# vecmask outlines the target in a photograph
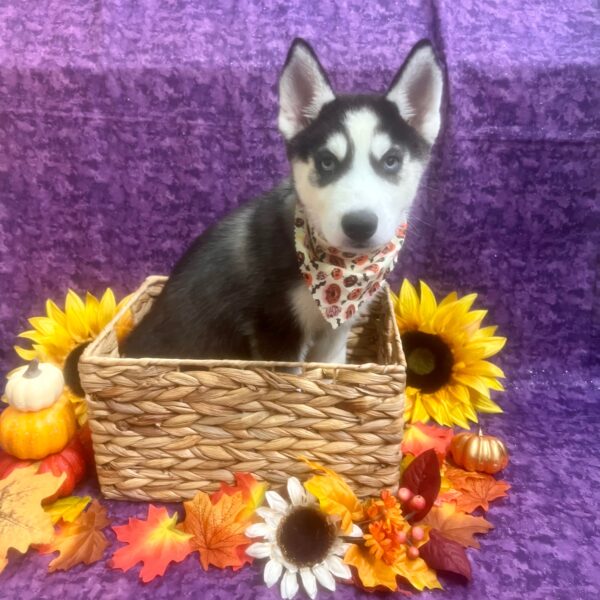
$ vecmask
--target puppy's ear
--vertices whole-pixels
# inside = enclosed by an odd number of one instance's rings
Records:
[[[307,42],[297,37],[291,47],[279,83],[279,103],[280,107],[278,121],[279,130],[288,141],[317,117],[323,105],[335,98],[327,77],[314,52]]]
[[[385,97],[396,104],[402,117],[406,121],[429,143],[433,144],[439,132],[441,117],[440,113],[443,87],[443,74],[437,61],[432,47],[429,41],[423,40],[415,45],[394,79]]]

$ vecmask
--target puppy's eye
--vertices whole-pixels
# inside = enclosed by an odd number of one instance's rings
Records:
[[[386,154],[382,160],[384,169],[387,173],[396,173],[399,169],[401,164],[401,160],[400,156],[394,153]]]
[[[322,171],[326,172],[330,172],[334,170],[337,164],[337,160],[333,154],[329,153],[325,153],[320,155],[317,162],[318,166]]]

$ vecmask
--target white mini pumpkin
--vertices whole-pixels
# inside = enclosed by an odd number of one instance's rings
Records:
[[[26,366],[17,369],[9,376],[5,392],[8,403],[19,411],[32,412],[44,409],[54,404],[62,394],[64,386],[64,379],[61,369],[49,363],[40,363],[34,360]]]

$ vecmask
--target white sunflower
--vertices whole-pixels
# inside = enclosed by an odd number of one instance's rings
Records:
[[[246,531],[246,535],[251,538],[263,538],[263,542],[254,542],[246,551],[248,555],[258,559],[269,558],[264,569],[264,580],[267,587],[272,587],[281,579],[280,589],[281,597],[285,600],[293,598],[299,589],[299,577],[306,592],[312,600],[317,596],[317,582],[330,591],[335,591],[335,577],[346,580],[351,578],[351,571],[342,559],[349,545],[342,540],[338,522],[334,522],[330,516],[320,510],[317,500],[307,492],[296,477],[288,479],[287,490],[291,503],[286,502],[282,496],[273,491],[266,491],[266,499],[270,508],[257,508],[256,513],[265,521],[251,525]],[[353,529],[348,537],[362,537],[363,533],[357,525],[353,525]]]

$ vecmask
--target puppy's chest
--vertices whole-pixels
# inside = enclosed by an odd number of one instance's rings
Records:
[[[302,281],[290,291],[290,299],[293,313],[302,331],[304,342],[309,345],[326,330],[331,328],[322,315],[307,286]]]

